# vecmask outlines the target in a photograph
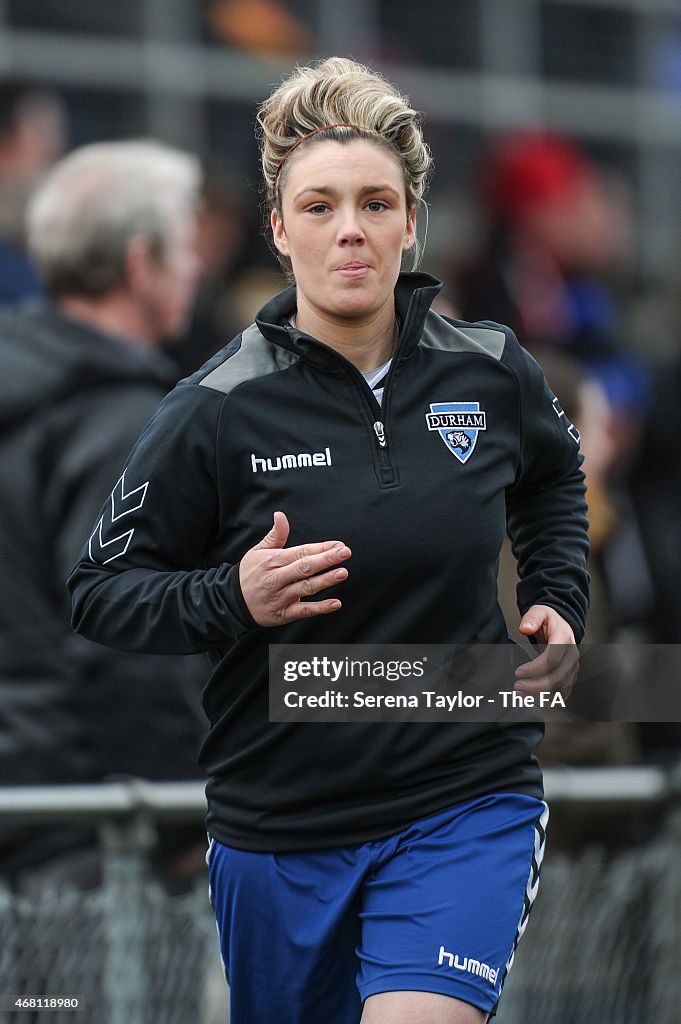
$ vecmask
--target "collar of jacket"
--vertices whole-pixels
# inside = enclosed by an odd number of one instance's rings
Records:
[[[293,327],[289,322],[296,309],[296,286],[291,286],[268,301],[256,315],[255,322],[263,336],[269,341],[306,358],[319,366],[329,368],[338,364],[339,354],[329,346]],[[442,283],[430,275],[423,273],[400,273],[395,289],[395,303],[396,313],[402,326],[395,357],[402,359],[411,354],[419,342],[428,310],[442,287]]]

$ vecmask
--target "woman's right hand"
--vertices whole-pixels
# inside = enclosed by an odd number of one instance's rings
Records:
[[[342,608],[338,598],[316,601],[302,600],[348,579],[348,570],[338,565],[351,557],[351,550],[340,541],[325,541],[285,548],[290,529],[286,515],[279,511],[274,513],[273,527],[260,543],[247,551],[240,562],[239,577],[242,594],[252,616],[260,626],[276,626],[301,618],[332,613]]]

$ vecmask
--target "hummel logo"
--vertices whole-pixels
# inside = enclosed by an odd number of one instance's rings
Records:
[[[444,946],[440,946],[438,960],[438,965],[442,966],[447,959],[449,966],[461,971],[469,972],[475,975],[489,980],[492,985],[495,985],[498,977],[498,970],[476,959],[469,957],[464,957],[460,960],[458,954],[454,954],[446,951]]]
[[[564,419],[567,431],[573,440],[579,445],[580,443],[580,431],[568,420],[566,415],[560,404],[558,398],[554,397],[552,403],[553,409],[559,419]]]
[[[251,454],[252,472],[272,472],[284,469],[290,469],[331,466],[331,457],[330,448],[326,447],[324,452],[291,454],[266,459],[256,457],[254,453]]]
[[[90,537],[88,548],[91,560],[99,564],[106,564],[127,552],[134,533],[134,528],[104,541],[104,533],[113,532],[112,526],[119,520],[142,507],[146,496],[149,481],[129,492],[125,493],[125,470],[113,490],[110,500],[110,518],[108,514],[108,505]],[[95,558],[95,552],[100,556]]]

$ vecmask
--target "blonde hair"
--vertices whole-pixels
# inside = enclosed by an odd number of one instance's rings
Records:
[[[299,67],[261,104],[257,114],[259,140],[267,204],[270,209],[280,209],[281,190],[285,179],[287,157],[293,149],[320,140],[344,143],[360,138],[369,138],[390,149],[400,161],[404,174],[407,204],[410,211],[423,198],[432,162],[431,154],[422,136],[419,114],[410,107],[408,99],[379,74],[368,67],[346,58],[332,57],[309,66]]]

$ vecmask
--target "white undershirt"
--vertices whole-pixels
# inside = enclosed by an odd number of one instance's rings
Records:
[[[385,380],[387,376],[392,362],[392,357],[381,366],[373,370],[362,373],[365,379],[372,390],[377,402],[382,405]]]

